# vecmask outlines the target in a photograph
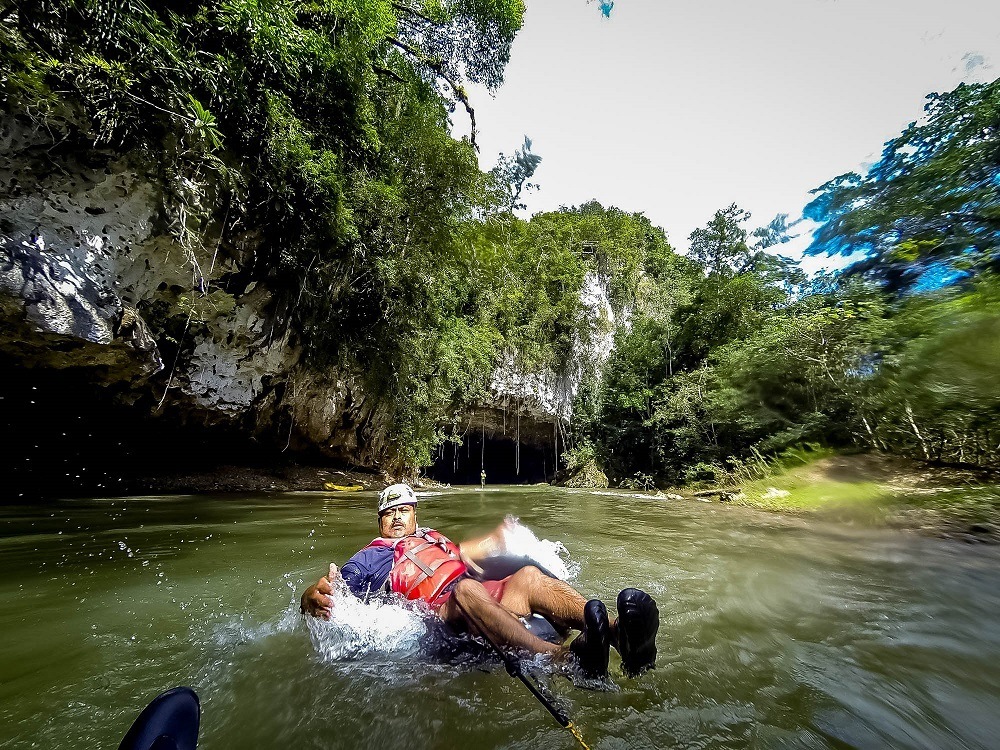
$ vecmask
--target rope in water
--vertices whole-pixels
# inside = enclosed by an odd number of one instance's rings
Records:
[[[477,629],[491,647],[500,657],[503,662],[508,673],[522,682],[534,696],[561,726],[569,730],[584,750],[590,750],[578,728],[574,724],[566,712],[552,703],[550,699],[543,694],[540,688],[523,673],[519,661],[509,654],[505,653],[482,626],[478,619],[472,616],[456,599],[456,603],[464,615]]]
[[[586,743],[580,732],[576,726],[571,722],[566,726],[577,740],[584,750],[590,750],[589,746]]]

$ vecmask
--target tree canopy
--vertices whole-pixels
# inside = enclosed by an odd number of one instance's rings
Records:
[[[925,120],[913,123],[885,145],[881,158],[864,176],[853,173],[838,176],[814,191],[816,196],[805,210],[806,216],[822,223],[808,252],[862,256],[851,271],[866,274],[892,290],[907,290],[922,284],[931,286],[988,270],[1000,270],[1000,79],[987,84],[963,84],[948,93],[928,95]]]
[[[138,302],[142,312],[159,310],[156,334],[183,352],[183,326],[232,311],[237,298],[259,282],[273,293],[267,313],[317,372],[332,366],[356,373],[381,411],[388,468],[413,468],[427,463],[449,420],[487,394],[493,368],[501,361],[565,374],[596,336],[613,336],[616,343],[603,373],[589,372],[579,391],[569,445],[598,459],[620,481],[684,480],[714,477],[751,450],[778,451],[801,442],[874,447],[928,458],[985,464],[998,458],[994,351],[999,351],[997,278],[1000,250],[1000,80],[930,96],[924,117],[886,145],[881,158],[865,175],[845,174],[818,188],[806,214],[821,223],[809,251],[864,256],[843,275],[809,280],[795,263],[775,251],[787,235],[787,216],[751,230],[751,216],[735,203],[720,209],[690,235],[690,254],[679,256],[646,216],[591,202],[522,219],[516,216],[540,160],[528,140],[487,174],[478,166],[469,82],[498,87],[525,10],[522,0],[168,0],[162,3],[41,0],[0,10],[0,102],[4,115],[53,134],[46,158],[97,149],[127,155],[163,188],[163,222],[182,251],[214,226],[219,252],[238,262],[208,282],[191,252],[191,288]],[[616,321],[592,317],[582,296],[596,282],[607,295]],[[460,105],[473,122],[470,139],[453,139],[451,116]]]

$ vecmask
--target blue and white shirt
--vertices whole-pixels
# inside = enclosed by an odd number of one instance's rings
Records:
[[[390,547],[365,547],[349,559],[340,570],[342,576],[352,593],[363,600],[368,600],[371,596],[388,590],[388,581],[394,559],[394,549]],[[421,527],[418,532],[430,531],[430,529]]]

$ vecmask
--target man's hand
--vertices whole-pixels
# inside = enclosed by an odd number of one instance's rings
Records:
[[[463,541],[460,545],[462,560],[475,571],[481,574],[481,569],[475,563],[493,555],[501,554],[506,551],[506,533],[516,525],[516,518],[508,515],[493,531],[485,536]]]
[[[301,600],[300,612],[324,619],[329,620],[332,614],[333,603],[332,596],[336,582],[340,579],[337,567],[334,563],[330,563],[328,575],[322,578],[314,585],[309,587],[303,594]]]

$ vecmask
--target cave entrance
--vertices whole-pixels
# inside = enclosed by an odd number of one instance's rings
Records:
[[[120,386],[105,386],[88,379],[91,373],[82,368],[52,369],[25,366],[0,354],[0,430],[8,437],[4,449],[4,494],[0,502],[46,497],[113,496],[147,491],[164,477],[211,470],[221,465],[267,465],[264,449],[236,431],[181,424],[168,419],[149,416],[156,402],[149,392],[130,405],[116,399]]]
[[[426,476],[440,482],[467,485],[478,485],[480,481],[480,471],[485,468],[487,484],[531,484],[550,481],[554,478],[556,470],[555,446],[551,444],[541,446],[521,441],[519,449],[516,439],[500,434],[496,435],[470,430],[463,439],[462,445],[446,442],[437,448],[432,465],[426,468]]]

